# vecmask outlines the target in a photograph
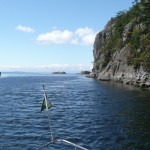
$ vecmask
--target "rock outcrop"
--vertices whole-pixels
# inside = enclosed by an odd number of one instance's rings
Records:
[[[135,85],[133,86],[144,88],[149,88],[150,90],[150,73],[149,68],[145,70],[145,66],[143,64],[144,60],[140,57],[138,56],[143,56],[142,52],[144,53],[144,50],[149,54],[150,52],[147,52],[144,48],[141,52],[141,47],[143,46],[139,45],[135,50],[136,50],[136,54],[134,57],[133,52],[133,47],[130,43],[130,39],[135,35],[134,31],[138,30],[138,32],[144,28],[144,24],[140,23],[135,25],[135,22],[129,21],[124,25],[121,35],[120,41],[119,40],[116,42],[116,46],[119,42],[122,44],[114,48],[110,48],[112,47],[108,44],[112,42],[108,40],[113,40],[113,35],[115,31],[116,28],[117,18],[115,18],[110,20],[103,31],[99,32],[96,36],[94,44],[94,48],[93,52],[94,60],[92,73],[90,73],[89,77],[93,77],[99,80],[106,81],[110,81],[110,80],[130,85]],[[139,61],[137,66],[136,60],[140,60]],[[135,63],[130,63],[130,61],[134,62]],[[137,59],[133,58],[137,56]],[[142,36],[144,35],[139,35]]]
[[[92,72],[88,71],[81,71],[81,74],[86,75],[88,75]]]

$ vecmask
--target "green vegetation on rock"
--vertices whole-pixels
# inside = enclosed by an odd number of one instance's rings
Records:
[[[138,0],[134,0],[132,8],[131,8],[127,11],[122,11],[118,12],[116,17],[111,19],[110,23],[115,24],[113,29],[112,27],[112,29],[111,33],[106,39],[101,50],[105,55],[109,55],[111,56],[117,51],[121,50],[124,46],[128,46],[131,48],[131,52],[128,58],[128,65],[134,65],[134,68],[137,69],[142,65],[144,67],[145,71],[150,71],[150,1],[148,0],[141,0],[139,3]],[[107,61],[103,62],[103,66],[105,67],[111,59],[111,57],[107,57],[108,59]]]

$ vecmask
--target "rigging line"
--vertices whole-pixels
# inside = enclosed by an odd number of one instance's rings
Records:
[[[51,125],[50,118],[50,114],[48,108],[48,98],[45,91],[45,86],[43,84],[43,88],[45,101],[47,114],[48,115],[49,127],[51,135],[51,142],[54,142],[54,138],[53,137]]]
[[[51,126],[50,117],[49,111],[47,111],[48,118],[49,122],[49,127],[51,135],[51,142],[55,142],[54,141],[52,130]]]

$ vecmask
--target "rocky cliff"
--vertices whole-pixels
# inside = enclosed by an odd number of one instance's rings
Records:
[[[150,88],[150,18],[149,13],[145,13],[150,10],[150,2],[144,0],[140,2],[136,2],[130,10],[125,12],[119,12],[117,16],[109,21],[106,26],[105,29],[97,34],[95,39],[93,52],[94,60],[92,74],[91,72],[90,76],[98,79],[99,80],[107,81],[112,80],[114,81],[132,85],[143,88]]]

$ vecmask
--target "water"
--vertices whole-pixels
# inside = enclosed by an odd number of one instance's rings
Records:
[[[32,150],[36,149],[50,141],[50,136],[46,111],[40,112],[40,108],[43,100],[42,84],[46,86],[48,96],[51,101],[53,106],[50,110],[52,128],[55,139],[62,138],[68,138],[73,142],[89,149],[94,150],[120,150],[124,149],[133,150],[146,150],[150,149],[150,96],[150,92],[137,89],[127,86],[112,84],[114,83],[101,82],[79,75],[60,75],[40,76],[42,75],[34,76],[10,76],[8,75],[0,78],[0,150]],[[45,149],[58,150],[68,150],[73,148],[61,143],[53,144]]]

